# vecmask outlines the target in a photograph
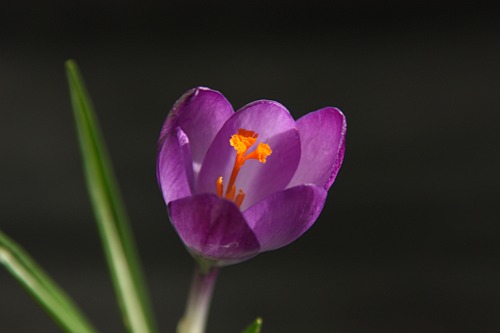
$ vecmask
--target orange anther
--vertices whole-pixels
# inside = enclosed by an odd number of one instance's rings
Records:
[[[272,151],[269,145],[264,143],[259,143],[257,147],[254,151],[247,153],[248,149],[255,144],[258,134],[253,131],[240,128],[237,134],[232,135],[229,141],[230,145],[235,149],[236,153],[235,161],[226,190],[225,198],[229,200],[234,201],[237,206],[240,207],[246,194],[240,189],[235,199],[236,188],[235,183],[238,174],[242,166],[247,160],[254,159],[262,163],[266,163],[266,158],[271,155]],[[223,195],[223,186],[222,177],[219,177],[216,182],[216,192],[221,198]]]

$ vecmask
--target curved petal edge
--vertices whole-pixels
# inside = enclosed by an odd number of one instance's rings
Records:
[[[165,201],[168,205],[170,201],[189,196],[192,194],[193,182],[193,172],[189,140],[181,128],[177,127],[170,131],[164,136],[163,143],[159,150],[157,161],[157,179]]]
[[[174,105],[169,113],[161,131],[158,143],[160,149],[169,132],[178,127],[182,129],[190,141],[190,149],[193,168],[194,180],[196,181],[201,164],[211,143],[220,129],[227,119],[233,115],[234,111],[230,103],[220,92],[203,87],[199,87],[187,91]]]
[[[248,225],[245,219],[236,205],[213,194],[200,194],[170,202],[168,208],[171,222],[184,243],[193,253],[222,264],[240,262],[257,255],[260,249],[260,245],[255,235]]]
[[[289,244],[298,238],[312,226],[318,217],[324,205],[327,196],[327,192],[324,188],[313,185],[300,185],[273,194],[246,210],[243,214],[249,225],[252,229],[261,245],[261,251],[267,251],[276,249]]]
[[[334,181],[342,163],[345,149],[345,139],[347,127],[345,118],[343,114],[339,109],[332,107],[326,107],[306,115],[297,120],[297,127],[300,133],[301,145],[301,159],[296,172],[288,187],[292,187],[297,185],[310,183],[323,187],[327,190],[330,188]]]

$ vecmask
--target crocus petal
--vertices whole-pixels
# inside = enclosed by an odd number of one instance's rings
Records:
[[[193,184],[193,173],[190,149],[190,144],[187,136],[180,127],[177,127],[166,133],[163,138],[163,143],[159,150],[157,162],[157,176],[158,182],[163,194],[164,199],[167,204],[171,201],[191,195]]]
[[[296,172],[288,187],[292,187],[301,184],[311,183],[323,187],[328,190],[334,181],[342,162],[345,148],[346,121],[344,116],[340,110],[332,107],[327,107],[308,114],[300,118],[297,122],[297,127],[300,133],[301,145],[301,159]]]
[[[243,214],[249,225],[255,234],[261,246],[261,252],[276,249],[284,246],[294,241],[312,226],[322,210],[328,192],[324,188],[313,185],[301,185],[275,193],[247,209]]]
[[[183,242],[191,251],[208,259],[233,261],[242,261],[254,256],[258,253],[260,246],[253,232],[249,227],[237,206],[232,203],[213,194],[200,194],[194,196],[172,201],[168,206],[171,221]]]
[[[293,119],[287,109],[279,103],[273,101],[261,100],[249,104],[234,114],[223,126],[215,138],[207,153],[201,169],[196,190],[197,193],[208,192],[214,192],[217,178],[222,176],[225,182],[229,180],[235,159],[236,153],[233,147],[229,144],[229,140],[233,134],[237,133],[240,127],[258,133],[258,142],[268,143],[272,150],[272,154],[267,158],[267,162],[263,164],[256,160],[248,160],[240,171],[235,184],[237,189],[241,189],[247,194],[240,209],[243,210],[272,193],[284,189],[289,182],[295,172],[300,159],[300,138]]]
[[[202,87],[198,87],[187,92],[175,103],[165,122],[161,131],[159,142],[160,147],[170,131],[177,127],[181,128],[187,136],[189,140],[194,172],[194,180],[196,181],[200,167],[210,144],[224,123],[234,112],[232,106],[222,94],[216,91]]]

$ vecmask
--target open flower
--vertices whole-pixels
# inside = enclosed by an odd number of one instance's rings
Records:
[[[322,210],[328,191],[338,172],[343,159],[345,143],[346,123],[341,111],[332,107],[326,107],[306,115],[295,121],[284,106],[274,101],[264,100],[255,101],[234,112],[232,106],[221,93],[207,88],[196,88],[187,92],[176,102],[163,125],[158,144],[157,176],[168,210],[171,222],[182,240],[192,254],[215,265],[225,265],[246,260],[261,252],[280,248],[294,241],[311,227]]]

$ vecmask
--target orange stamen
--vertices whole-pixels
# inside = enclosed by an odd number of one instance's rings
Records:
[[[230,145],[236,150],[236,156],[234,166],[226,190],[225,198],[229,200],[234,201],[237,206],[240,207],[245,197],[245,193],[240,189],[235,197],[236,188],[235,186],[235,182],[239,172],[244,163],[248,160],[253,159],[257,160],[262,163],[266,163],[267,157],[271,155],[272,151],[269,145],[264,143],[259,143],[257,147],[254,151],[247,153],[248,149],[256,143],[258,134],[253,131],[240,128],[237,134],[232,135],[229,141]],[[223,191],[223,186],[222,177],[219,177],[216,182],[216,191],[218,196],[222,197]]]
[[[240,207],[245,197],[245,193],[240,189],[234,201],[237,206]]]
[[[235,201],[234,200],[236,189],[235,185],[233,184],[229,189],[229,186],[226,192],[225,198],[231,201]]]
[[[216,191],[218,196],[222,197],[223,193],[223,178],[222,176],[218,178],[216,182]]]

